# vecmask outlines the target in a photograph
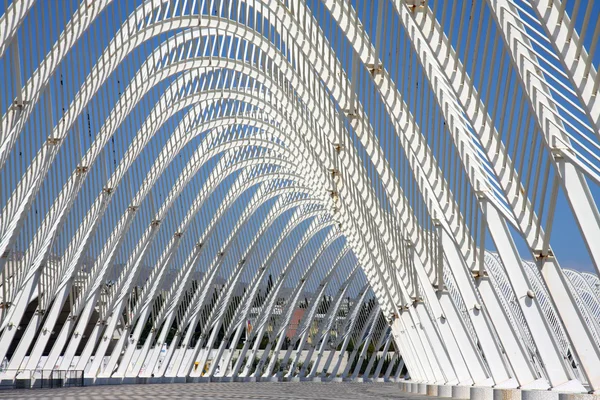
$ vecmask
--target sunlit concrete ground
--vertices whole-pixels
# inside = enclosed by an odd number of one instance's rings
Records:
[[[81,387],[57,389],[28,389],[4,391],[0,391],[0,399],[84,399],[88,400],[99,399],[323,399],[342,400],[365,399],[420,399],[425,397],[400,393],[397,383],[318,383],[308,382],[292,383],[287,383],[202,383],[99,386]]]

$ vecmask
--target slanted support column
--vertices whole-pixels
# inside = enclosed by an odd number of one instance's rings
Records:
[[[436,277],[437,293],[439,297],[444,291],[444,270],[443,272],[444,264],[444,256],[442,234],[442,230],[443,228],[439,220],[434,220],[434,224],[436,233],[436,247],[437,251],[436,258]]]
[[[399,377],[403,369],[405,364],[404,359],[401,359],[399,364],[398,365],[394,375],[394,381],[398,380]],[[408,374],[410,374],[409,372]]]
[[[359,312],[363,304],[367,291],[365,290],[361,296],[360,300],[356,302],[356,305],[350,319],[347,323],[341,348],[335,365],[331,373],[332,379],[336,378],[342,361],[348,345],[352,337],[352,332],[354,331],[357,318]],[[350,357],[347,361],[350,362]]]
[[[486,2],[492,11],[491,15],[494,19],[504,40],[504,44],[511,57],[511,63],[526,94],[529,105],[533,113],[544,143],[556,172],[560,177],[562,187],[596,270],[600,272],[600,249],[595,245],[600,237],[600,215],[594,201],[585,176],[574,157],[570,139],[566,134],[563,123],[556,115],[556,104],[544,77],[538,74],[539,63],[536,55],[527,50],[531,45],[530,39],[523,34],[524,27],[522,22],[516,17],[519,13],[511,3],[505,0],[487,0]],[[571,337],[578,354],[581,358],[583,368],[593,389],[600,387],[600,377],[597,373],[598,357],[593,361],[584,353],[580,353],[587,345],[587,335],[582,335],[582,346],[576,337]],[[559,390],[561,385],[569,382],[560,371],[560,365],[556,365],[559,371],[549,371],[551,385]],[[545,2],[544,12],[552,12],[553,3]],[[567,315],[565,307],[558,308],[562,318]],[[557,303],[558,293],[551,293]],[[580,327],[582,323],[577,323],[574,327]],[[555,284],[548,287],[556,288]],[[576,331],[570,330],[570,335]]]
[[[343,300],[350,283],[355,279],[356,274],[353,272],[344,285],[340,288],[325,317],[322,323],[322,326],[319,326],[321,333],[315,343],[320,343],[316,359],[314,365],[317,366],[320,364],[321,360],[330,336],[331,328],[338,314],[339,309],[343,302]],[[324,376],[325,372],[329,366],[335,352],[335,346],[330,351],[329,356],[326,361],[321,376]],[[308,378],[314,378],[317,373],[317,368],[313,368],[309,374]]]
[[[354,349],[348,358],[348,362],[342,374],[342,379],[346,379],[352,365],[352,361],[358,352],[362,345],[368,342],[373,325],[373,321],[377,318],[381,310],[379,306],[375,306],[371,311],[366,322],[362,328],[358,335],[354,335],[354,339],[356,339],[354,345]]]
[[[448,232],[443,229],[442,236],[444,244],[445,255],[450,269],[454,278],[474,329],[491,373],[492,382],[486,382],[488,386],[503,384],[510,384],[516,387],[520,384],[521,375],[517,373],[517,382],[508,382],[510,377],[506,368],[504,358],[497,344],[492,332],[499,327],[509,328],[508,322],[504,314],[498,315],[489,310],[490,319],[485,317],[479,298],[479,293],[484,303],[489,308],[491,304],[500,305],[494,293],[482,293],[480,287],[478,295],[473,277],[469,275],[467,266],[463,264],[453,241]],[[510,336],[503,336],[498,332],[504,350],[513,367],[525,368],[523,372],[525,381],[530,382],[535,380],[529,361],[524,356],[514,335],[513,329],[508,329]]]
[[[229,348],[229,352],[226,357],[223,363],[222,362],[223,367],[221,376],[227,376],[227,366],[230,365],[232,359],[235,353],[237,345],[243,332],[245,328],[244,325],[244,320],[238,327],[230,344]]]
[[[385,359],[386,359],[388,350],[393,339],[391,332],[387,335],[387,337],[382,351],[382,355],[372,375],[372,379],[375,380],[379,379],[379,376],[381,372]]]
[[[4,359],[13,340],[21,321],[21,317],[25,312],[29,303],[35,292],[38,284],[39,277],[39,273],[37,270],[32,277],[28,280],[15,304],[11,305],[12,312],[9,311],[8,316],[4,322],[4,329],[0,337],[0,360]],[[27,349],[23,349],[22,352],[28,351]],[[35,317],[33,318],[36,320],[39,318]],[[28,321],[29,325],[32,321]],[[19,368],[18,364],[15,368]]]
[[[506,223],[499,214],[497,210],[484,199],[480,203],[487,220],[490,234],[500,257],[510,283],[518,301],[521,310],[526,320],[534,342],[537,347],[551,386],[555,388],[565,384],[571,380],[565,364],[565,360],[561,357],[559,348],[546,318],[538,302],[535,298],[516,247],[508,230]],[[575,381],[569,384],[571,389],[575,389]],[[586,390],[581,385],[581,391]]]
[[[368,334],[364,341],[364,343],[357,362],[351,377],[351,380],[354,381],[357,379],[359,373],[365,358],[367,354],[368,349],[373,339],[372,337],[374,330],[376,324],[377,318],[375,318],[371,325],[371,327]],[[351,360],[350,361],[351,364]]]
[[[365,375],[363,375],[363,380],[375,379],[375,377],[374,376],[370,376],[370,373],[373,368],[374,363],[380,349],[387,335],[387,329],[384,329],[375,345],[375,350],[371,356],[367,364],[367,366],[365,370]],[[391,335],[387,336],[391,338]]]
[[[23,108],[24,104],[24,100],[22,88],[22,79],[20,51],[19,44],[19,40],[16,38],[12,40],[10,45],[11,65],[11,69],[13,80],[13,87],[16,92],[15,109],[19,111]]]
[[[413,262],[418,265],[419,278],[423,284],[425,295],[427,299],[434,298],[439,299],[439,303],[434,301],[430,301],[429,305],[435,318],[435,322],[451,359],[459,383],[464,384],[483,384],[490,377],[486,373],[486,367],[477,349],[459,316],[454,304],[447,291],[445,290],[435,293],[432,286],[427,284],[429,281],[421,264],[419,257],[413,257]],[[443,237],[443,231],[438,232],[440,242]],[[441,262],[443,263],[445,259],[444,255],[442,254]]]
[[[384,374],[383,380],[386,381],[388,381],[392,372],[394,368],[394,365],[399,356],[399,353],[395,351],[390,360],[390,362]]]

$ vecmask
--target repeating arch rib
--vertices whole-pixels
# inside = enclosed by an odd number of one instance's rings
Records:
[[[584,392],[600,390],[600,281],[597,276],[600,220],[595,198],[600,178],[598,43],[600,24],[591,18],[599,6],[593,1],[492,0],[447,2],[311,0],[140,0],[133,2],[105,0],[67,5],[60,17],[45,1],[12,0],[0,13],[0,112],[0,341],[1,379],[18,379],[16,370],[81,370],[92,384],[102,378],[120,382],[140,377],[165,380],[346,379],[397,379],[406,367],[408,377],[421,383]],[[561,269],[558,259],[564,257],[560,226],[566,219],[574,220],[581,251],[597,274]]]

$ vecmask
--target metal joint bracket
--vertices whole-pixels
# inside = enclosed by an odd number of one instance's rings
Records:
[[[489,276],[487,270],[482,271],[476,270],[475,271],[471,271],[473,278],[482,278],[487,277]]]
[[[346,109],[344,110],[343,111],[349,119],[352,119],[357,118],[357,113],[356,115],[355,111],[354,111]]]
[[[88,166],[77,166],[76,168],[76,172],[79,176],[80,175],[84,174],[88,172],[89,168]]]
[[[481,201],[487,200],[488,197],[486,191],[480,190],[479,190],[475,192],[475,194],[476,198]]]
[[[560,160],[565,158],[564,152],[565,148],[559,147],[554,147],[551,149],[551,153],[555,160]]]
[[[551,144],[551,152],[552,156],[556,159],[563,159],[566,157],[565,154],[567,151],[572,153],[572,149],[558,136],[556,134],[551,137],[549,141]]]
[[[107,195],[113,194],[112,193],[114,190],[114,188],[110,187],[104,187],[103,189],[103,193]]]
[[[422,11],[424,11],[426,7],[426,1],[424,0],[405,0],[405,2],[411,12]]]
[[[161,221],[160,219],[154,219],[155,220],[152,220],[150,225],[152,226],[150,227],[158,227],[160,225]]]
[[[174,237],[179,239],[180,238],[182,237],[184,233],[182,232],[178,232],[180,231],[174,233]]]
[[[13,103],[13,108],[20,110],[18,111],[22,110],[25,105],[28,105],[32,103],[29,101],[24,100],[20,101],[19,100],[15,100]]]
[[[381,63],[377,63],[379,64],[369,64],[366,66],[369,71],[372,75],[374,75],[383,71],[383,67]]]
[[[47,143],[50,145],[59,145],[62,140],[62,138],[50,137],[47,138]]]
[[[134,213],[138,210],[138,206],[132,206],[134,205],[130,206],[127,209],[128,212]]]
[[[554,258],[554,255],[552,250],[548,249],[545,253],[545,255],[543,250],[538,249],[534,251],[534,254],[536,261],[543,261],[550,258]]]

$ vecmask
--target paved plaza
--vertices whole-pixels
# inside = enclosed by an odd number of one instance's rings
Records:
[[[8,390],[0,392],[0,399],[60,399],[67,400],[84,399],[88,400],[101,399],[328,399],[335,400],[372,399],[403,399],[418,398],[422,396],[401,393],[397,384],[387,383],[314,383],[310,382],[294,383],[208,383],[127,385],[107,386],[97,386],[55,389]]]

